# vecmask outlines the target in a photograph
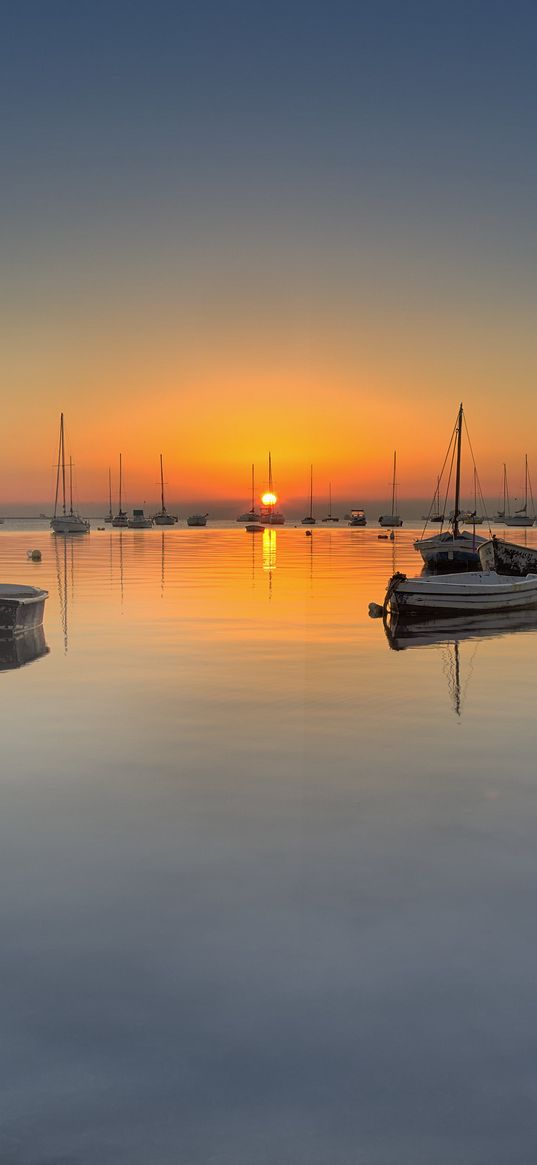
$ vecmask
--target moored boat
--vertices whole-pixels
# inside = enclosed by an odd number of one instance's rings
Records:
[[[411,618],[444,615],[469,615],[527,609],[537,606],[537,574],[528,575],[525,579],[516,580],[509,576],[501,575],[494,571],[481,571],[437,576],[425,576],[409,579],[403,574],[397,573],[390,579],[384,605],[391,615],[396,614],[401,618]]]
[[[237,517],[236,522],[254,524],[259,521],[260,516],[255,507],[255,465],[251,464],[251,506],[250,510],[243,513]]]
[[[310,526],[316,524],[316,519],[313,515],[313,464],[310,467],[310,491],[309,514],[304,517],[301,524]]]
[[[134,508],[132,518],[128,518],[128,528],[133,529],[147,529],[152,527],[153,521],[151,517],[145,516],[143,508]]]
[[[531,573],[537,573],[537,548],[525,546],[508,542],[494,535],[491,539],[482,543],[479,548],[479,558],[483,570],[494,570],[502,574],[519,577],[525,576]]]
[[[70,506],[67,510],[66,484],[65,440],[64,429],[64,415],[62,411],[60,418],[60,429],[54,512],[50,524],[54,533],[63,535],[74,534],[84,534],[90,532],[90,523],[73,509],[73,467],[71,457],[69,461],[69,488]],[[59,509],[60,491],[61,493],[61,509]]]
[[[207,523],[208,513],[204,514],[195,514],[187,517],[187,525],[191,527],[204,527]]]
[[[479,568],[480,564],[478,548],[485,540],[474,532],[460,530],[462,518],[460,507],[461,452],[462,444],[463,408],[462,402],[459,407],[456,424],[449,445],[455,440],[456,454],[455,500],[453,512],[450,516],[450,529],[443,531],[428,538],[423,537],[414,541],[414,547],[420,554],[427,567],[448,571],[462,567],[473,569]],[[435,492],[439,493],[439,481]]]
[[[380,515],[378,520],[381,527],[399,527],[403,525],[403,521],[397,512],[397,497],[396,474],[396,451],[394,451],[392,487],[392,504],[391,513]]]
[[[351,527],[365,527],[367,523],[365,512],[363,509],[352,509],[350,512],[350,516],[347,524]]]
[[[43,621],[44,607],[49,591],[27,585],[11,584],[0,584],[0,634],[4,636],[22,634],[31,629],[41,626]]]
[[[505,525],[512,527],[528,527],[533,526],[535,519],[535,512],[532,516],[528,514],[528,481],[529,477],[528,468],[528,459],[526,453],[525,458],[525,485],[524,504],[512,515],[508,513],[505,517]]]
[[[115,528],[126,528],[128,525],[128,514],[122,508],[122,455],[120,452],[119,459],[119,498],[118,511],[112,519],[112,526]]]
[[[161,496],[161,510],[155,514],[152,519],[155,525],[162,526],[170,526],[178,522],[178,517],[169,513],[165,507],[164,493],[163,462],[162,452],[160,455],[160,474]]]
[[[322,520],[323,523],[339,522],[339,517],[333,516],[332,511],[332,492],[331,481],[329,484],[329,500],[328,515],[324,518]]]

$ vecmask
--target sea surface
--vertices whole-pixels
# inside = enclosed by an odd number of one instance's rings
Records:
[[[42,656],[24,665],[4,650],[0,664],[0,881],[1,1083],[0,1162],[7,1165],[531,1165],[537,1153],[537,612],[517,627],[435,628],[409,639],[368,616],[368,603],[381,601],[393,569],[420,573],[411,529],[397,531],[394,543],[379,539],[375,528],[283,528],[251,536],[240,527],[98,532],[65,540],[51,535],[45,523],[17,523],[0,528],[0,578],[48,588]],[[510,532],[537,546],[537,530]],[[43,551],[39,564],[26,557],[34,547]]]

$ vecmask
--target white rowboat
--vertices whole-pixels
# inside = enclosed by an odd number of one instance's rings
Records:
[[[436,616],[441,614],[456,615],[511,611],[537,607],[537,573],[518,579],[491,571],[483,571],[408,579],[402,574],[396,573],[390,581],[385,600],[385,608],[392,614],[410,618]]]

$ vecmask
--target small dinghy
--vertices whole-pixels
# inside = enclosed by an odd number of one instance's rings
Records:
[[[537,549],[504,541],[493,534],[493,538],[479,545],[479,557],[483,570],[493,570],[505,575],[521,577],[533,573],[537,573]]]
[[[19,635],[32,628],[38,627],[43,623],[44,605],[48,595],[47,591],[27,585],[7,584],[0,584],[0,635]]]
[[[492,571],[481,571],[439,576],[425,576],[410,579],[398,572],[390,578],[384,604],[385,610],[402,618],[426,618],[441,615],[473,615],[481,613],[504,612],[537,607],[537,573],[518,580]]]

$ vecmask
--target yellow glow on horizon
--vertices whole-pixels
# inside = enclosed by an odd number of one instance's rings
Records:
[[[266,506],[272,506],[276,504],[278,499],[276,494],[269,492],[263,494],[261,499],[263,504]]]

